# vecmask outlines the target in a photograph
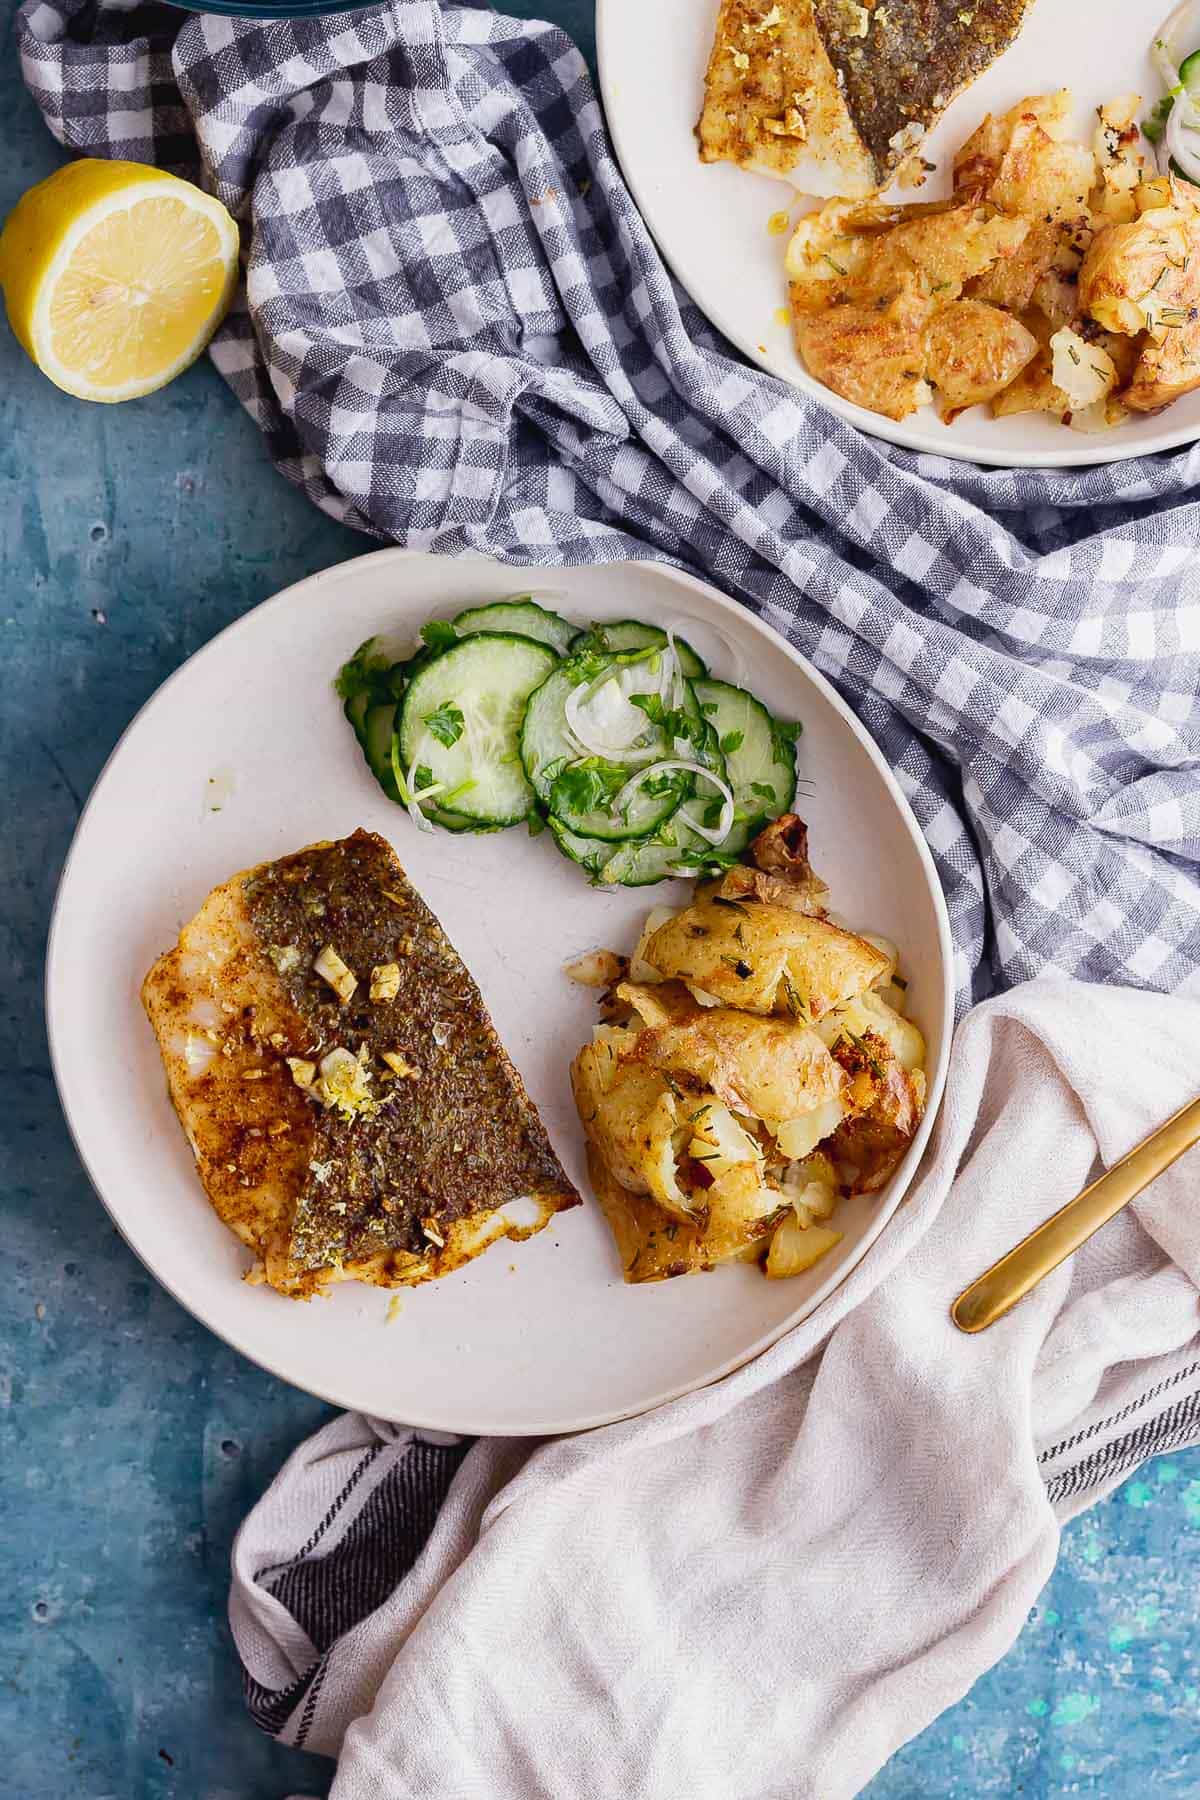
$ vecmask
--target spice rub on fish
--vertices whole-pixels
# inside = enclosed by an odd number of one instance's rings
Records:
[[[887,184],[919,146],[956,94],[982,73],[1016,38],[1031,0],[789,0],[722,0],[697,131],[702,161],[729,160],[745,168],[787,179],[802,192],[819,196],[861,197]]]
[[[165,1065],[171,1099],[191,1144],[204,1187],[217,1214],[257,1256],[251,1276],[294,1298],[308,1298],[338,1281],[357,1280],[389,1288],[448,1274],[501,1237],[526,1238],[579,1200],[493,1027],[478,988],[432,913],[409,883],[392,849],[381,837],[361,830],[238,874],[215,890],[145,980],[142,995]],[[533,1219],[511,1217],[501,1208],[526,1200]]]

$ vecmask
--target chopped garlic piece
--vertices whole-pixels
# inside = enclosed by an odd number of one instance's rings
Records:
[[[422,1229],[426,1237],[439,1248],[444,1247],[445,1239],[432,1220],[422,1220]]]
[[[775,136],[787,136],[804,142],[807,136],[807,128],[803,117],[796,107],[788,107],[780,118],[767,118],[762,121],[763,130]]]
[[[382,1060],[398,1077],[415,1079],[419,1077],[421,1072],[419,1068],[409,1063],[399,1051],[388,1050],[381,1053]]]
[[[926,127],[918,121],[913,120],[894,134],[889,141],[889,147],[898,155],[903,155],[915,148],[926,135]]]
[[[332,944],[327,944],[315,960],[313,965],[315,972],[327,982],[343,1002],[348,1002],[357,988],[357,979],[338,953]]]
[[[310,1060],[294,1057],[290,1057],[286,1059],[296,1085],[303,1089],[309,1088],[315,1079],[317,1071],[316,1064]]]
[[[399,963],[391,962],[372,968],[369,995],[372,1001],[392,1000],[399,991],[400,979]]]
[[[272,944],[267,946],[267,952],[279,974],[284,975],[293,971],[299,966],[301,959],[300,949],[294,945],[280,945]]]
[[[245,1081],[258,1081],[266,1078],[267,1072],[265,1069],[258,1067],[252,1067],[243,1070],[241,1078]]]

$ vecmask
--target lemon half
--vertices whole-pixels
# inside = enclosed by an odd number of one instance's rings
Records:
[[[146,394],[166,384],[202,352],[229,307],[238,276],[238,230],[226,207],[187,182],[147,165],[85,158],[64,167],[22,196],[0,235],[0,280],[12,329],[37,366],[64,391],[94,401],[115,402]]]

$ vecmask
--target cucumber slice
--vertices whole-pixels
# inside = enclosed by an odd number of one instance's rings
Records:
[[[421,809],[431,822],[440,827],[451,832],[484,835],[503,829],[502,826],[484,823],[467,818],[460,814],[439,808],[433,803],[425,805]]]
[[[466,610],[455,617],[452,624],[460,637],[486,632],[521,635],[546,644],[562,655],[576,632],[575,627],[555,613],[542,607],[529,598],[499,602]]]
[[[649,886],[665,880],[695,878],[700,872],[699,868],[681,861],[689,852],[702,855],[712,847],[684,826],[671,823],[652,839],[616,846],[614,852],[595,874],[597,885],[632,887]],[[674,842],[662,842],[662,834]]]
[[[616,843],[575,834],[551,816],[549,826],[559,851],[587,871],[596,886],[642,887],[673,879],[693,879],[706,872],[706,867],[721,867],[728,858],[722,850],[722,862],[706,866],[702,859],[715,853],[705,840],[673,819],[649,838]]]
[[[517,823],[528,815],[535,797],[521,764],[518,742],[528,696],[544,682],[558,659],[549,647],[515,634],[479,633],[468,637],[428,663],[410,681],[400,705],[397,726],[397,753],[405,773],[417,766],[429,770],[432,780],[453,798],[453,811],[473,822],[496,826]],[[449,744],[440,741],[438,729],[453,738]]]
[[[663,727],[646,716],[633,754],[627,751],[606,756],[581,754],[567,722],[566,707],[570,695],[585,681],[600,689],[607,677],[615,684],[614,705],[627,704],[632,696],[657,692],[657,674],[646,655],[600,657],[594,653],[562,663],[529,701],[521,734],[521,758],[541,805],[577,835],[613,841],[645,836],[670,817],[692,786],[689,775],[677,771],[654,781],[654,792],[635,791],[627,808],[617,814],[612,800],[639,767],[674,756],[674,748]]]
[[[551,785],[549,803],[552,817],[577,834],[612,843],[644,838],[669,819],[692,789],[692,777],[685,771],[672,771],[658,775],[645,774],[646,785],[633,788],[618,812],[615,801],[638,771],[592,757],[558,773]]]
[[[365,758],[370,769],[389,798],[399,803],[400,797],[391,763],[391,746],[397,706],[394,700],[371,705],[366,712],[362,744]]]
[[[557,847],[564,856],[581,866],[594,878],[606,860],[613,852],[614,846],[610,843],[573,833],[552,815],[548,821],[550,832]]]
[[[716,732],[738,816],[734,826],[720,846],[722,854],[737,854],[748,844],[760,825],[788,810],[796,794],[795,748],[766,707],[747,691],[719,681],[704,678],[691,684],[704,715]]]
[[[1180,83],[1192,99],[1200,99],[1200,49],[1189,54],[1179,66]]]
[[[343,711],[365,753],[366,747],[365,724],[366,713],[371,703],[370,690],[364,689],[350,695],[345,701]]]
[[[586,631],[577,633],[567,646],[571,655],[587,650],[616,653],[627,653],[667,645],[667,634],[660,628],[633,619],[612,623],[594,624]],[[682,674],[689,679],[701,678],[708,674],[706,665],[686,641],[676,637],[675,642]]]
[[[407,660],[397,661],[382,639],[377,637],[365,641],[340,671],[334,686],[343,700],[344,714],[353,729],[368,765],[388,797],[398,803],[400,798],[391,766],[390,749],[396,705],[412,675],[432,657],[424,648]]]

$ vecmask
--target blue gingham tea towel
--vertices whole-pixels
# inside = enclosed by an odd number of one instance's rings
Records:
[[[246,294],[212,348],[215,362],[260,425],[277,466],[329,513],[376,536],[439,551],[485,550],[516,563],[551,564],[666,555],[737,595],[796,643],[842,689],[888,755],[927,835],[950,901],[962,1001],[1046,970],[1171,990],[1193,982],[1199,960],[1200,583],[1200,448],[1079,473],[982,471],[868,440],[780,382],[744,366],[673,286],[618,173],[582,57],[559,30],[469,7],[414,0],[323,20],[236,21],[85,0],[24,0],[17,35],[27,81],[51,128],[73,151],[161,162],[212,186],[246,226]]]

